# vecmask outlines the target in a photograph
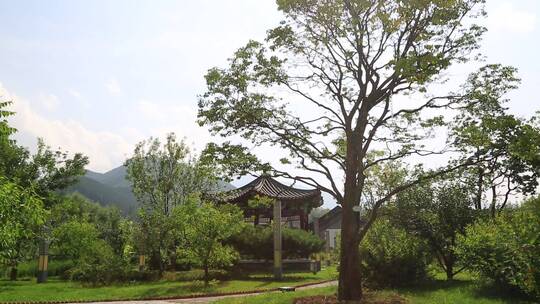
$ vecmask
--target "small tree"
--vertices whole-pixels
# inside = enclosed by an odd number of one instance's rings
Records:
[[[17,276],[17,267],[22,257],[21,253],[30,240],[35,240],[40,227],[44,224],[46,213],[42,202],[32,189],[24,189],[14,183],[8,181],[4,178],[0,176],[0,261],[7,265],[11,268],[10,277],[11,280],[16,280]]]
[[[244,224],[242,211],[238,207],[228,204],[217,206],[210,203],[204,203],[200,204],[195,198],[190,203],[176,208],[174,212],[177,219],[177,223],[183,223],[182,227],[179,231],[179,238],[184,239],[184,251],[188,253],[193,261],[204,269],[204,276],[205,284],[208,284],[210,279],[209,270],[213,268],[228,266],[238,257],[238,253],[230,246],[224,244],[224,241],[241,230]]]
[[[394,225],[388,218],[380,217],[366,236],[360,247],[360,253],[362,257],[362,269],[365,277],[365,285],[378,288],[385,287],[394,287],[412,285],[426,278],[429,253],[425,241],[420,238],[408,233],[403,229]]]
[[[395,206],[392,210],[392,217],[394,221],[408,232],[426,240],[439,264],[446,273],[448,280],[452,280],[454,276],[467,267],[462,263],[461,269],[454,269],[459,260],[455,252],[459,235],[464,235],[466,227],[474,222],[476,213],[473,208],[474,202],[474,192],[472,188],[455,182],[442,181],[438,183],[430,183],[415,187],[401,193],[397,196]]]
[[[215,181],[209,169],[201,165],[190,152],[186,144],[182,141],[177,141],[176,136],[172,133],[167,136],[166,142],[162,144],[158,138],[151,138],[138,144],[132,157],[126,161],[127,171],[127,177],[132,183],[135,196],[141,204],[140,217],[141,232],[145,235],[146,244],[144,249],[149,251],[152,263],[159,269],[160,273],[164,271],[166,257],[171,259],[171,264],[175,264],[175,254],[179,241],[175,239],[171,217],[173,208],[185,203],[187,198],[194,193],[205,193],[215,189]]]

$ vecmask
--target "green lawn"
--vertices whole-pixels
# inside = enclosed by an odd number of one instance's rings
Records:
[[[493,288],[481,286],[476,278],[468,274],[463,274],[457,276],[453,282],[448,282],[440,275],[436,275],[433,281],[414,288],[405,288],[394,290],[388,290],[378,291],[374,293],[375,297],[382,299],[390,295],[398,295],[407,299],[409,303],[414,304],[522,304],[526,304],[539,303],[531,300],[525,300],[517,296],[506,295],[498,292]],[[336,287],[328,287],[289,293],[275,293],[245,298],[241,298],[221,300],[213,303],[220,304],[238,304],[242,303],[257,304],[267,303],[274,304],[291,304],[294,298],[315,295],[330,295],[336,293]]]
[[[464,272],[456,276],[455,280],[451,282],[446,281],[444,275],[441,273],[436,274],[434,280],[413,288],[406,288],[398,289],[396,292],[410,300],[410,303],[427,304],[435,303],[440,304],[452,304],[456,303],[465,304],[519,304],[538,303],[538,302],[525,299],[517,295],[511,295],[503,292],[494,287],[482,283],[480,279],[468,273]]]
[[[193,294],[228,292],[233,292],[260,289],[270,289],[285,285],[291,286],[337,278],[335,267],[324,269],[315,275],[310,273],[294,273],[286,274],[283,281],[276,282],[268,275],[253,275],[243,279],[233,280],[220,282],[214,281],[207,288],[202,281],[191,282],[171,281],[166,281],[126,284],[92,288],[73,282],[69,282],[52,279],[43,284],[36,284],[35,280],[10,282],[5,280],[0,281],[0,302],[19,301],[40,301],[52,300],[63,301],[86,300],[103,300],[140,299],[158,297],[183,296]]]
[[[252,304],[291,304],[295,298],[318,295],[334,295],[336,292],[336,287],[323,287],[325,288],[320,288],[284,293],[277,292],[261,295],[242,298],[231,298],[213,302],[213,304],[243,304],[247,303]],[[382,300],[390,296],[396,295],[390,291],[378,291],[376,292],[370,292],[369,297],[371,301],[368,301],[368,303],[372,302],[377,303],[377,300]]]

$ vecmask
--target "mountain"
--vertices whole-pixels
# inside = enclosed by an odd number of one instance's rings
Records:
[[[72,193],[76,192],[86,197],[91,200],[99,203],[104,206],[115,206],[121,210],[126,215],[134,216],[139,205],[132,191],[131,185],[126,178],[127,170],[125,166],[120,166],[105,173],[100,173],[87,170],[84,176],[80,177],[78,182],[72,186],[68,187],[65,191],[67,193]],[[219,180],[218,185],[219,191],[225,191],[235,189],[234,185]]]
[[[137,209],[139,205],[129,186],[127,187],[114,187],[100,182],[92,177],[94,172],[80,177],[78,183],[70,187],[66,191],[70,193],[76,192],[93,201],[97,202],[104,206],[115,206],[122,211],[123,214],[128,215],[135,215]],[[102,178],[98,175],[98,179]]]

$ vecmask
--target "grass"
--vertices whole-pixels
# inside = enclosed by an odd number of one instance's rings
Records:
[[[532,300],[528,300],[518,295],[505,293],[500,291],[495,288],[481,283],[477,277],[468,273],[463,273],[458,275],[453,282],[447,282],[442,274],[437,273],[432,281],[427,282],[411,288],[405,288],[377,291],[375,293],[377,298],[381,300],[392,295],[398,295],[406,299],[410,304],[522,304],[526,304],[539,303]],[[224,299],[213,303],[218,304],[236,304],[245,303],[256,304],[260,303],[283,304],[291,304],[294,298],[317,295],[331,295],[336,293],[336,287],[326,287],[289,293],[275,293],[249,297],[245,298],[240,298]]]
[[[308,296],[319,295],[333,295],[336,291],[336,287],[325,287],[323,288],[318,288],[300,291],[283,293],[278,292],[261,295],[247,297],[241,298],[233,298],[225,299],[213,302],[211,303],[222,304],[238,304],[242,303],[259,304],[277,304],[286,303],[290,304],[295,298]]]
[[[467,272],[463,272],[456,276],[454,281],[447,281],[442,273],[437,273],[433,280],[412,288],[405,288],[397,289],[396,292],[408,299],[410,303],[427,304],[437,303],[438,304],[451,304],[455,303],[466,304],[521,304],[538,303],[538,302],[526,299],[520,295],[514,294],[500,290],[483,282],[476,276]]]
[[[319,295],[334,295],[336,292],[336,287],[326,287],[322,288],[309,289],[295,292],[280,293],[278,292],[260,295],[241,298],[230,298],[212,302],[214,304],[247,304],[245,303],[254,304],[291,304],[295,298]],[[379,291],[375,292],[370,292],[370,302],[382,301],[387,298],[392,297],[396,294],[390,291],[389,291]]]
[[[200,281],[189,282],[173,281],[164,281],[123,284],[101,287],[90,287],[74,282],[52,279],[43,284],[36,284],[35,280],[19,281],[12,282],[4,280],[0,281],[0,302],[20,301],[66,301],[89,300],[117,300],[140,299],[162,297],[185,296],[195,294],[220,293],[265,289],[270,289],[286,285],[292,286],[321,281],[335,278],[337,274],[335,267],[330,267],[316,274],[306,273],[290,273],[285,275],[283,280],[278,282],[272,280],[271,275],[252,275],[242,279],[223,281],[214,281],[207,287]]]

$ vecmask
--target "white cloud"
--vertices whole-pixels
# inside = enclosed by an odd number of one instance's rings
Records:
[[[39,98],[41,102],[41,104],[46,110],[51,111],[57,108],[60,103],[60,102],[57,96],[53,94],[41,94]]]
[[[89,157],[90,161],[88,168],[93,170],[102,171],[107,171],[121,164],[132,151],[134,145],[118,134],[110,132],[97,131],[91,130],[78,122],[71,120],[66,121],[49,119],[41,115],[35,111],[29,102],[7,91],[0,82],[0,96],[13,101],[11,109],[17,113],[9,121],[18,131],[15,136],[19,143],[32,149],[34,148],[38,137],[44,138],[45,142],[53,148],[60,148],[71,153],[80,152]]]
[[[148,124],[154,126],[148,132],[153,136],[164,137],[167,133],[174,132],[180,138],[185,138],[187,144],[191,146],[196,151],[200,152],[211,139],[209,133],[205,128],[199,127],[196,122],[197,116],[197,107],[184,105],[179,102],[174,103],[164,102],[154,102],[146,100],[142,100],[137,104],[136,109],[140,119],[148,122]]]
[[[535,30],[537,19],[536,13],[520,8],[515,8],[512,2],[504,2],[492,10],[494,11],[488,11],[488,29],[498,31],[509,33],[526,34]]]
[[[69,95],[77,99],[81,99],[82,95],[79,91],[73,89],[69,89],[68,92]]]
[[[108,91],[114,96],[121,96],[123,92],[119,83],[117,79],[115,78],[111,78],[106,82],[105,86]]]

